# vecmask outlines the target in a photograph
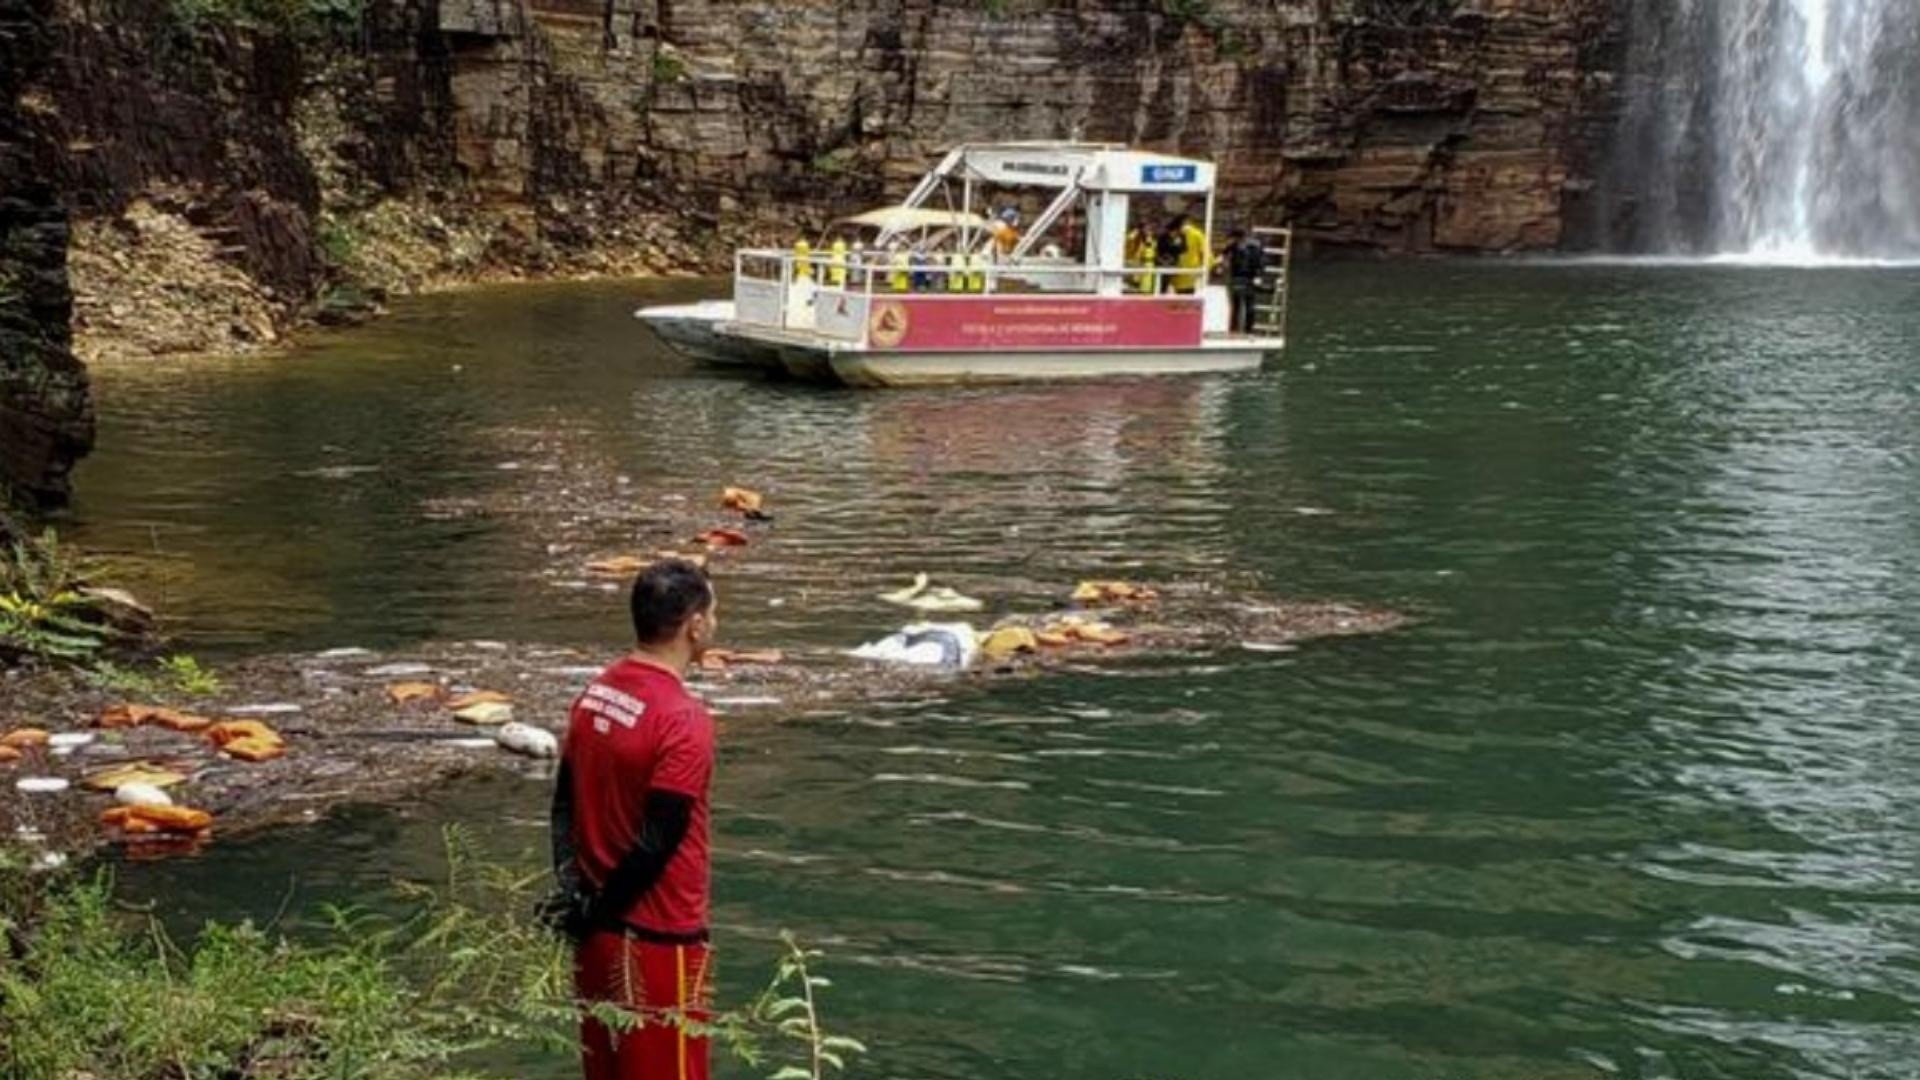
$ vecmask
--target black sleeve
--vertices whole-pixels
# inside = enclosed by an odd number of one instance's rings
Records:
[[[572,838],[573,796],[570,767],[563,757],[557,772],[555,789],[550,810],[550,841],[553,872],[557,883],[565,890],[576,888],[579,882],[578,862]]]
[[[602,925],[616,918],[653,887],[675,854],[690,825],[694,804],[692,796],[666,791],[649,791],[644,802],[641,834],[637,843],[611,872],[594,899],[593,922]]]

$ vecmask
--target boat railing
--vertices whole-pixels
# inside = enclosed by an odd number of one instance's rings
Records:
[[[848,251],[844,256],[831,253],[798,254],[786,249],[761,248],[737,250],[735,261],[735,317],[740,322],[794,330],[815,330],[816,293],[838,293],[866,298],[909,295],[919,298],[957,299],[1007,293],[1000,286],[1015,282],[1032,285],[1042,281],[1067,287],[1040,286],[1036,292],[1019,291],[1018,295],[1044,295],[1049,297],[1179,295],[1178,280],[1210,275],[1211,268],[1148,266],[1094,266],[1030,258],[1006,263],[977,255],[962,267],[940,259],[898,265],[893,252],[874,249]],[[1280,279],[1275,295],[1284,296],[1286,266],[1276,266]],[[906,276],[907,289],[897,288],[899,277]]]
[[[1091,266],[1045,258],[1004,261],[977,255],[958,267],[939,255],[902,266],[895,251],[872,249],[800,254],[784,249],[763,248],[738,250],[735,262],[735,319],[740,323],[828,338],[859,346],[868,340],[867,320],[874,298],[909,296],[925,300],[978,298],[983,295],[1045,296],[1049,298],[1195,295],[1192,278],[1198,274],[1203,285],[1211,281],[1217,258],[1206,269],[1174,266]],[[1264,253],[1254,304],[1252,334],[1259,337],[1285,337],[1291,277],[1292,239],[1291,229],[1263,227],[1252,230]],[[843,300],[829,305],[820,301],[837,296]],[[1025,287],[1005,290],[1005,284]]]

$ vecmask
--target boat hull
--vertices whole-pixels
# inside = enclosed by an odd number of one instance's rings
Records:
[[[719,366],[776,371],[784,367],[779,350],[749,338],[721,332],[721,327],[734,318],[734,303],[728,300],[713,300],[689,304],[648,307],[635,312],[672,350],[690,359]]]
[[[1245,372],[1260,369],[1267,354],[1278,350],[1279,345],[1218,345],[1195,349],[1035,352],[899,352],[859,351],[835,352],[827,359],[833,375],[842,384],[857,387],[893,388],[1177,376]]]

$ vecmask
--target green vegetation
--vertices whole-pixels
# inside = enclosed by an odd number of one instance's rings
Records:
[[[176,21],[188,28],[232,25],[271,30],[303,36],[319,36],[339,32],[359,25],[364,15],[362,0],[171,0],[171,10]]]
[[[137,668],[126,667],[109,660],[100,659],[95,661],[85,673],[86,680],[100,688],[131,697],[151,697],[159,691],[161,684],[155,676]]]
[[[317,229],[319,245],[329,264],[336,268],[347,268],[355,263],[361,244],[361,238],[357,231],[343,219],[331,213],[322,213]]]
[[[477,860],[466,835],[454,828],[447,835],[447,876],[440,884],[400,888],[395,915],[330,909],[321,928],[295,937],[248,923],[207,925],[190,946],[174,941],[155,920],[119,913],[103,880],[75,882],[32,874],[23,853],[0,847],[0,938],[15,944],[0,953],[0,1058],[8,1076],[148,1080],[272,1077],[282,1080],[420,1080],[482,1076],[477,1056],[512,1046],[572,1055],[578,1022],[566,949],[531,917],[533,894],[546,876],[515,873]],[[857,1041],[823,1031],[816,994],[830,985],[812,966],[821,954],[789,942],[769,988],[745,1008],[720,1015],[699,1030],[775,1080],[819,1080],[865,1049]],[[629,1028],[638,1018],[617,1010],[595,1009],[610,1024]]]
[[[175,654],[164,657],[156,664],[174,690],[190,695],[201,696],[218,693],[222,689],[223,683],[212,670],[202,665],[195,657],[185,654]]]
[[[858,151],[851,147],[840,147],[817,155],[811,159],[810,166],[813,171],[825,176],[838,176],[848,173],[857,162]]]
[[[1212,0],[1158,0],[1158,6],[1165,16],[1178,23],[1194,23],[1210,29],[1215,28],[1219,21],[1219,16],[1213,7]]]
[[[82,591],[85,566],[62,548],[55,533],[51,529],[34,538],[18,534],[7,538],[0,553],[0,662],[32,658],[54,661],[85,661],[102,651],[115,634],[99,616],[97,604]]]
[[[656,51],[651,63],[652,80],[657,83],[668,83],[677,82],[685,78],[687,71],[685,62],[676,56],[664,51]]]

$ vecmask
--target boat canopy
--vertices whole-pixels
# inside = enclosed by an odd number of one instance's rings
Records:
[[[1170,194],[1207,194],[1214,188],[1215,168],[1211,162],[1131,148],[1119,143],[1013,142],[963,145],[949,152],[931,176],[940,179],[952,177],[999,185],[1062,189],[1072,187],[1083,191]]]
[[[1083,243],[1085,264],[1096,268],[1122,265],[1131,199],[1177,196],[1203,203],[1203,232],[1207,248],[1211,251],[1216,169],[1212,162],[1128,147],[1122,143],[1050,142],[967,143],[950,150],[902,201],[900,210],[913,210],[943,203],[949,212],[974,217],[982,198],[997,189],[1036,188],[1050,193],[1047,204],[1004,255],[1016,262],[1035,250],[1062,216],[1077,208],[1084,210],[1088,225]],[[970,226],[959,229],[962,250],[976,247],[980,230]],[[906,228],[884,225],[875,242],[882,245]]]
[[[882,229],[891,232],[906,232],[914,230],[960,228],[975,230],[984,228],[988,222],[978,214],[959,211],[921,207],[891,206],[872,210],[843,219],[844,224]]]

